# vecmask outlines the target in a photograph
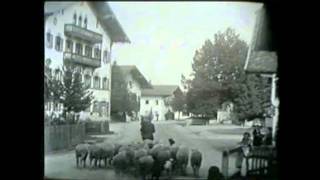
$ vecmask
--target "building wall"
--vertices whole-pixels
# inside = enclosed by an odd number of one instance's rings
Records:
[[[152,120],[156,120],[156,118],[155,113],[158,112],[159,114],[159,119],[160,121],[165,120],[165,113],[167,113],[170,108],[171,111],[171,108],[165,106],[165,98],[158,96],[143,96],[141,97],[140,106],[140,115],[145,116],[149,114],[151,109],[154,115],[154,119]],[[146,104],[146,100],[150,101],[148,102],[150,103]],[[158,100],[158,105],[156,105],[156,101]]]
[[[106,116],[108,121],[110,118],[110,106],[111,74],[111,59],[108,64],[103,61],[104,51],[107,50],[111,56],[111,49],[110,47],[111,41],[107,33],[103,29],[98,21],[96,16],[92,8],[85,2],[80,2],[76,4],[67,8],[62,11],[58,12],[51,16],[46,19],[45,24],[45,32],[44,36],[45,44],[45,59],[50,58],[51,60],[51,69],[61,68],[63,64],[63,53],[66,47],[66,40],[69,38],[65,36],[64,31],[64,24],[73,24],[73,17],[75,12],[77,15],[77,23],[78,25],[79,16],[82,15],[82,25],[86,16],[87,18],[87,29],[98,33],[102,34],[103,40],[101,46],[99,45],[101,52],[101,67],[95,69],[89,68],[83,69],[82,74],[86,74],[86,73],[91,75],[91,92],[93,90],[94,100],[99,101],[106,101],[109,105],[107,116]],[[109,85],[108,89],[93,89],[94,76],[100,76],[100,87],[102,87],[102,79],[106,77]],[[55,48],[55,38],[59,35],[63,40],[63,44],[62,51],[58,52]],[[51,49],[46,46],[46,33],[49,32],[53,35],[53,45]],[[75,43],[78,42],[85,44],[84,41],[70,38],[73,42],[73,50],[75,50]],[[93,109],[93,105],[91,105],[90,111],[94,110]],[[83,54],[85,51],[85,46],[83,46]],[[92,49],[93,54],[95,49]],[[56,21],[56,24],[53,23]]]

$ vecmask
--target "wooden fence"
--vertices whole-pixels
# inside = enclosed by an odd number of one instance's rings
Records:
[[[50,152],[59,150],[68,149],[73,147],[79,143],[83,142],[85,138],[86,133],[85,132],[85,124],[77,124],[73,125],[61,125],[49,126],[45,126],[45,136],[44,140],[45,148],[45,152]]]

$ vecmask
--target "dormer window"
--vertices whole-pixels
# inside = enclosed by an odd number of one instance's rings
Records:
[[[82,18],[80,14],[78,22],[78,26],[82,27],[81,26],[82,22]]]
[[[76,26],[77,21],[77,17],[76,13],[74,13],[73,20],[73,24],[75,24]]]
[[[85,17],[84,22],[84,28],[87,28],[87,17]]]

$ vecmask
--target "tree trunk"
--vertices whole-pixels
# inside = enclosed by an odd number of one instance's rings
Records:
[[[178,120],[180,120],[180,111],[178,111]]]

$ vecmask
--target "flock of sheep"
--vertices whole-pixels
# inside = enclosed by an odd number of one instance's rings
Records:
[[[120,175],[126,173],[130,173],[136,176],[140,176],[144,179],[158,179],[164,172],[170,178],[173,174],[180,175],[186,175],[186,169],[190,160],[191,167],[192,167],[194,176],[198,177],[202,159],[202,153],[196,149],[189,150],[189,148],[185,146],[179,146],[172,142],[172,139],[169,139],[170,145],[166,145],[157,141],[152,141],[147,139],[146,141],[126,144],[122,144],[110,142],[106,142],[93,144],[78,144],[75,149],[77,167],[86,167],[86,159],[89,158],[89,167],[94,168],[101,167],[103,162],[105,167],[112,167],[117,175]]]

